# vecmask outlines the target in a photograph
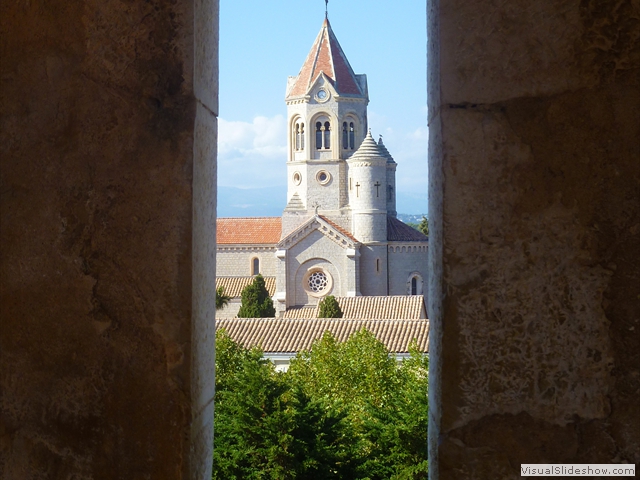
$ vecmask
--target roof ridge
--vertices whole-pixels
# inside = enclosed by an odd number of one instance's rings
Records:
[[[298,74],[295,78],[286,96],[295,97],[306,95],[321,74],[324,74],[339,94],[362,96],[366,95],[361,86],[330,24],[327,19],[323,24]]]

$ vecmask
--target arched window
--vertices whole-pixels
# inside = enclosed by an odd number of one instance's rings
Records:
[[[347,122],[343,122],[342,129],[342,148],[347,150],[348,146],[348,131]]]
[[[296,151],[304,150],[304,123],[300,121],[296,121],[293,131],[294,139],[294,147]]]
[[[252,275],[258,275],[260,272],[260,262],[258,257],[252,259]]]
[[[349,129],[349,147],[352,151],[354,149],[355,141],[355,137],[354,122],[350,122]]]
[[[380,260],[378,257],[376,260],[376,272],[380,272]]]
[[[417,278],[415,277],[414,276],[411,280],[411,295],[417,295]]]
[[[317,121],[316,126],[316,149],[318,150],[322,149],[322,142],[323,138],[322,129],[322,123]]]
[[[328,121],[324,123],[324,149],[330,149],[330,121],[329,123]]]

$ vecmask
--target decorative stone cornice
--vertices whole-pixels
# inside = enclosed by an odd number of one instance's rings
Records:
[[[217,247],[217,252],[226,252],[249,251],[276,252],[276,245],[266,246],[257,246],[242,244],[228,244],[220,245],[220,243]]]
[[[346,235],[333,225],[323,219],[319,216],[314,216],[288,235],[277,244],[277,249],[287,249],[296,244],[307,236],[312,232],[316,230],[340,246],[345,249],[355,250],[359,249],[360,243]]]
[[[428,242],[390,242],[388,246],[388,252],[392,253],[413,252],[428,252]]]

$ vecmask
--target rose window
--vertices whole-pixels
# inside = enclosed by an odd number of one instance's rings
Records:
[[[309,276],[308,281],[309,289],[314,292],[318,293],[326,289],[328,285],[329,281],[327,276],[324,272],[316,271]]]

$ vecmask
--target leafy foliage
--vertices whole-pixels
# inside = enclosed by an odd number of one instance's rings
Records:
[[[429,227],[428,220],[427,218],[423,216],[421,221],[419,225],[418,226],[418,230],[422,232],[425,236],[429,236]]]
[[[228,305],[232,297],[225,294],[224,291],[224,286],[221,286],[216,289],[216,310],[220,310],[222,309],[227,305]]]
[[[427,400],[427,358],[412,345],[410,357],[400,363],[390,357],[383,344],[367,331],[362,330],[343,343],[339,343],[328,332],[306,352],[302,352],[293,360],[287,373],[276,372],[272,364],[263,358],[260,349],[247,350],[236,344],[221,330],[216,336],[216,370],[214,479],[367,479],[372,480],[393,479],[397,480],[426,479],[428,475],[427,448],[428,405]]]
[[[407,225],[419,231],[425,235],[425,236],[429,236],[429,228],[428,219],[424,216],[423,216],[421,221],[419,224],[414,222],[406,222]]]
[[[257,274],[252,283],[243,289],[241,296],[241,306],[237,316],[240,318],[252,318],[275,317],[275,309],[272,301],[266,288],[264,279],[261,274]]]
[[[213,458],[213,479],[251,479],[258,478],[289,479],[304,478],[312,479],[353,478],[354,472],[352,457],[349,445],[353,444],[348,424],[344,421],[345,415],[311,398],[299,389],[294,389],[284,374],[275,372],[273,365],[262,357],[259,349],[245,350],[234,343],[222,330],[216,337],[216,366],[217,370],[214,425],[215,443]]]
[[[427,424],[428,418],[427,381],[428,359],[412,345],[410,358],[399,364],[389,354],[385,347],[368,331],[362,330],[343,343],[337,343],[329,332],[307,352],[302,352],[293,360],[288,373],[301,388],[311,396],[323,399],[346,415],[354,430],[356,439],[355,452],[358,463],[356,478],[381,479],[398,478],[427,478]]]
[[[328,295],[322,299],[319,303],[319,309],[318,318],[342,318],[343,314],[338,303],[336,299],[333,295]]]

